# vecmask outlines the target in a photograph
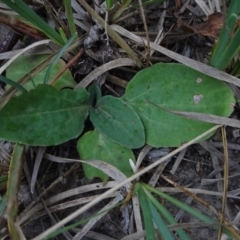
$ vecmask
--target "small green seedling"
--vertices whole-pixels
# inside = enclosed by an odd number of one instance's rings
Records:
[[[174,63],[168,64],[160,63],[141,71],[131,80],[126,89],[125,95],[121,98],[110,96],[101,96],[100,90],[96,87],[89,90],[81,89],[75,91],[71,89],[58,90],[51,86],[40,84],[34,89],[10,100],[0,112],[0,138],[5,140],[33,146],[48,146],[60,144],[77,137],[84,131],[84,123],[88,115],[96,130],[85,134],[79,139],[78,148],[81,157],[85,159],[110,159],[108,149],[114,147],[116,161],[110,163],[121,169],[120,164],[125,165],[125,161],[132,157],[132,149],[140,148],[146,143],[154,147],[177,147],[211,128],[215,124],[190,119],[173,113],[173,111],[204,113],[226,117],[232,113],[235,100],[232,92],[226,84],[183,65]],[[85,138],[92,142],[91,149],[97,149],[86,154],[88,147]],[[94,174],[90,178],[99,176],[99,173]],[[121,154],[127,152],[126,156]],[[102,175],[102,179],[107,180]]]

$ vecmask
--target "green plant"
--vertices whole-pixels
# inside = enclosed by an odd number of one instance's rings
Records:
[[[31,25],[33,25],[56,43],[61,46],[64,45],[64,41],[58,32],[57,32],[52,28],[33,11],[29,8],[30,7],[21,0],[16,0],[12,1],[6,0],[2,0],[2,2],[6,4],[6,5],[17,13],[23,18]]]
[[[173,235],[168,229],[166,225],[168,224],[172,225],[176,224],[176,220],[173,217],[168,211],[153,195],[153,193],[159,197],[160,197],[183,210],[187,212],[191,215],[203,222],[209,224],[214,228],[218,230],[220,226],[217,221],[210,218],[203,214],[197,210],[178,200],[172,197],[167,194],[160,191],[142,182],[138,182],[135,187],[135,192],[138,194],[142,210],[146,234],[146,239],[148,240],[152,239],[156,239],[155,234],[153,221],[156,225],[163,239],[174,239]],[[183,229],[177,229],[176,232],[180,240],[181,239],[190,239],[189,237]],[[234,239],[235,239],[236,235],[234,237],[234,230],[232,233],[230,229],[224,227],[223,232]]]
[[[125,95],[121,98],[117,98],[110,96],[102,96],[100,88],[93,84],[88,90],[83,89],[75,90],[62,88],[75,86],[75,81],[67,81],[59,86],[47,86],[49,77],[44,71],[45,80],[43,85],[43,76],[40,80],[32,79],[32,87],[18,88],[22,91],[30,91],[10,100],[0,112],[0,138],[10,141],[35,146],[48,146],[57,145],[82,135],[78,141],[77,148],[82,159],[86,160],[97,159],[107,162],[113,165],[127,176],[131,176],[133,172],[128,163],[129,158],[135,160],[132,149],[141,147],[146,143],[155,147],[176,147],[211,128],[213,124],[190,119],[177,114],[177,112],[194,112],[226,117],[232,113],[235,101],[233,94],[227,86],[217,80],[180,64],[156,64],[150,68],[140,71],[127,86]],[[153,192],[177,206],[183,209],[202,221],[211,224],[218,230],[219,227],[216,222],[191,208],[143,183],[137,183],[135,191],[139,196],[143,213],[147,238],[155,239],[153,220],[164,239],[173,239],[172,234],[165,225],[175,223],[173,218],[151,193]],[[220,69],[225,69],[232,59],[237,50],[232,51],[238,37],[237,32],[220,61],[214,64],[216,57],[212,57],[211,64]],[[85,174],[89,179],[99,176],[105,183],[109,177],[99,170],[84,163],[83,166]],[[88,116],[96,129],[86,132],[84,123]],[[68,20],[72,20],[71,33],[76,32],[73,23],[72,14],[67,1],[65,1],[65,6],[68,11]],[[187,233],[181,229],[176,231],[180,239],[188,239]],[[122,13],[120,8],[112,10],[112,21],[120,16],[113,13]],[[15,77],[11,76],[12,71],[10,66],[7,75],[11,80],[17,80],[20,76]],[[108,10],[111,12],[113,1],[107,1]],[[219,64],[228,56],[227,65]],[[14,86],[13,82],[3,78],[4,81]],[[222,51],[216,47],[214,54]],[[234,14],[231,21],[237,21]],[[224,228],[225,234],[232,235]],[[128,6],[132,1],[124,1]],[[121,5],[123,11],[126,6]],[[69,77],[64,76],[62,81]],[[60,40],[54,40],[60,44]],[[27,74],[28,68],[23,74]],[[48,73],[52,72],[50,67]]]
[[[237,23],[237,17],[240,11],[240,1],[231,1],[228,9],[225,23],[220,34],[220,36],[216,46],[213,51],[211,57],[209,64],[221,70],[225,70],[239,51],[240,47],[239,41],[240,37],[240,29],[238,26],[236,29]],[[233,70],[232,74],[239,70],[239,66],[238,61],[234,68],[233,66]]]
[[[78,137],[84,129],[84,122],[88,115],[96,130],[85,134],[79,139],[78,150],[82,159],[96,159],[104,160],[109,155],[100,149],[110,149],[120,155],[114,155],[118,159],[123,159],[120,164],[125,165],[125,161],[133,157],[131,149],[138,148],[146,143],[155,147],[169,146],[176,147],[200,134],[213,126],[213,124],[190,119],[177,115],[174,111],[205,113],[221,116],[229,116],[233,110],[234,98],[230,89],[223,83],[180,64],[166,64],[160,63],[139,72],[128,85],[125,94],[121,99],[110,96],[101,96],[100,89],[96,86],[90,88],[88,93],[86,89],[73,90],[69,89],[57,90],[53,86],[39,85],[30,91],[10,100],[0,112],[0,138],[6,140],[34,146],[47,146],[56,145]],[[99,151],[89,151],[85,139],[100,147]],[[106,176],[95,173],[90,177],[100,177],[106,180]],[[124,157],[120,154],[123,149],[126,153]],[[114,166],[118,161],[112,162]]]
[[[20,78],[27,74],[34,68],[47,59],[50,55],[44,54],[43,55],[29,56],[24,56],[20,57],[16,60],[7,68],[6,72],[6,76],[7,78],[13,80],[13,84],[5,81],[6,84],[8,89],[11,85],[12,87],[14,82],[19,87],[23,87],[19,84],[17,84],[17,82]],[[50,67],[47,67],[31,78],[29,82],[23,85],[24,88],[28,91],[35,88],[38,84],[43,84],[45,79],[46,79],[46,83],[47,83],[66,65],[64,61],[60,59],[61,60],[58,60],[56,65],[52,68],[51,69],[51,74],[46,74],[49,70]],[[74,88],[77,84],[73,78],[71,73],[69,69],[67,69],[58,79],[52,86],[59,90],[67,87],[70,88]]]

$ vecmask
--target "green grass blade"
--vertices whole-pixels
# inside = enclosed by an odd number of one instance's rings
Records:
[[[232,0],[231,1],[231,2],[228,8],[227,15],[227,17],[231,16],[233,14],[239,15],[238,14],[240,11],[240,1]]]
[[[59,32],[65,44],[67,42],[68,40],[65,33],[62,28],[59,28]]]
[[[110,10],[113,6],[113,0],[106,0],[106,4],[107,10]]]
[[[151,192],[153,192],[166,200],[176,206],[185,211],[196,218],[205,223],[207,223],[211,224],[214,229],[219,230],[219,223],[218,223],[207,216],[203,214],[199,211],[178,200],[156,189],[146,184],[142,183],[144,187],[145,188]],[[225,227],[223,227],[223,233],[234,239],[236,239],[235,238],[231,232]]]
[[[147,199],[148,201],[149,208],[151,212],[151,214],[157,227],[163,238],[164,239],[170,240],[174,240],[174,239],[171,233],[168,229],[164,221],[161,216],[158,212],[156,208],[153,204],[150,199]]]
[[[231,38],[231,35],[234,29],[236,21],[237,20],[236,17],[238,14],[240,10],[240,1],[236,1],[232,0],[228,9],[226,20],[226,21],[221,31],[217,45],[214,50],[211,57],[209,64],[212,66],[215,66],[217,62],[221,57],[221,56],[228,44]]]
[[[3,196],[0,201],[0,220],[3,216],[3,214],[7,204],[7,200],[6,195],[3,195]]]
[[[225,70],[239,50],[240,48],[240,30],[239,28],[228,45],[225,50],[222,54],[220,59],[219,60],[216,64],[215,67],[221,70]]]
[[[59,34],[52,28],[41,18],[30,8],[29,8],[27,4],[26,4],[21,0],[10,1],[8,0],[2,0],[2,2],[6,4],[9,7],[16,12],[34,26],[41,31],[47,36],[55,42],[60,45],[62,45],[65,43],[64,42]]]
[[[18,90],[22,92],[22,93],[27,92],[27,90],[19,84],[1,75],[0,76],[0,81],[4,83],[8,84]]]
[[[149,200],[153,203],[156,208],[167,221],[170,225],[174,225],[178,223],[177,222],[174,218],[163,205],[158,202],[156,198],[154,198],[150,192],[144,187],[143,188]],[[177,229],[176,232],[178,235],[180,239],[189,240],[191,240],[190,239],[186,232],[182,229]]]
[[[71,1],[67,0],[64,0],[64,4],[67,18],[69,26],[69,28],[71,35],[73,35],[77,32],[76,27],[74,21],[72,9],[71,5]]]
[[[236,15],[232,15],[227,21],[224,25],[219,37],[219,39],[216,46],[213,51],[212,55],[210,59],[209,65],[216,67],[217,62],[221,57],[221,56],[228,44],[231,38],[231,34],[235,25],[237,19]]]
[[[77,36],[77,33],[73,34],[75,35],[72,35],[70,39],[65,44],[54,58],[46,73],[44,81],[45,85],[48,82],[52,69],[55,67],[58,61],[64,53],[66,50],[71,44]]]
[[[138,190],[138,195],[143,216],[145,231],[146,235],[146,239],[148,240],[152,240],[156,239],[155,234],[154,227],[152,219],[151,211],[148,204],[148,200],[146,195],[141,185],[140,186]]]

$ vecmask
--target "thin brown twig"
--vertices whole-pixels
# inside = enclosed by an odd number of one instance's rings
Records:
[[[175,187],[179,189],[183,192],[187,194],[189,196],[190,196],[196,201],[200,203],[209,209],[218,217],[219,217],[219,213],[217,211],[214,207],[203,200],[191,192],[189,191],[185,188],[177,183],[173,181],[167,177],[163,175],[161,175],[161,179],[162,178],[169,183]]]
[[[222,214],[217,212],[217,211],[214,207],[192,193],[185,188],[180,185],[177,183],[171,180],[165,176],[163,175],[161,175],[162,178],[169,183],[175,187],[181,190],[181,191],[185,193],[191,197],[196,201],[200,203],[206,207],[220,219],[222,218]],[[228,227],[228,230],[237,238],[235,239],[239,239],[239,235],[236,231],[232,225]],[[229,224],[227,220],[224,219],[224,216],[223,219],[223,223],[221,224]]]
[[[83,55],[84,51],[84,50],[82,47],[79,52],[63,67],[65,68],[62,68],[54,78],[50,81],[49,85],[52,85],[66,70],[71,66]]]

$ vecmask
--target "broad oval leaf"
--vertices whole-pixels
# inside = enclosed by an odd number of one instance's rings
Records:
[[[88,114],[89,107],[88,103],[89,93],[84,89],[80,89],[76,91],[66,89],[59,91],[52,87],[47,85],[38,85],[37,88],[19,96],[11,99],[0,112],[0,138],[6,140],[34,146],[47,146],[56,145],[62,143],[79,136],[83,129],[85,120]]]
[[[132,159],[135,163],[135,158],[133,153],[130,149],[123,147],[118,144],[113,142],[109,139],[100,133],[96,130],[85,133],[79,140],[77,144],[77,148],[81,159],[85,160],[89,160],[94,159],[101,160],[108,163],[112,165],[127,176],[127,177],[132,176],[133,172],[129,163],[129,159]],[[103,182],[107,182],[108,176],[104,173],[98,169],[91,166],[87,164],[83,164],[83,167],[85,175],[90,180],[96,177],[102,178]]]
[[[90,119],[99,132],[111,139],[113,141],[125,147],[132,148],[138,148],[142,146],[145,142],[145,135],[143,126],[141,121],[138,115],[133,108],[120,99],[110,96],[105,96],[100,98],[96,107],[90,109]]]
[[[168,111],[176,111],[193,112],[211,114],[221,116],[228,116],[232,113],[235,100],[232,92],[226,84],[183,65],[175,63],[168,64],[160,63],[141,71],[131,80],[127,87],[123,100],[133,107],[140,117],[145,129],[146,143],[154,147],[175,147],[179,146],[184,142],[191,140],[213,126],[213,124],[190,119],[179,116]]]
[[[26,74],[28,74],[31,70],[37,66],[49,57],[49,55],[45,54],[41,54],[39,55],[21,56],[17,59],[7,68],[6,73],[6,77],[16,82],[22,77]],[[57,80],[53,85],[56,89],[60,90],[60,89],[68,87],[70,88],[74,88],[77,84],[73,78],[71,73],[69,69],[67,69]],[[25,89],[29,91],[29,90],[34,89],[37,85],[45,83],[44,82],[44,78],[48,69],[48,65],[47,67],[37,74],[30,79],[32,80],[23,85]],[[63,60],[60,59],[52,70],[50,76],[50,80],[58,74],[62,68],[64,68],[66,64]]]

